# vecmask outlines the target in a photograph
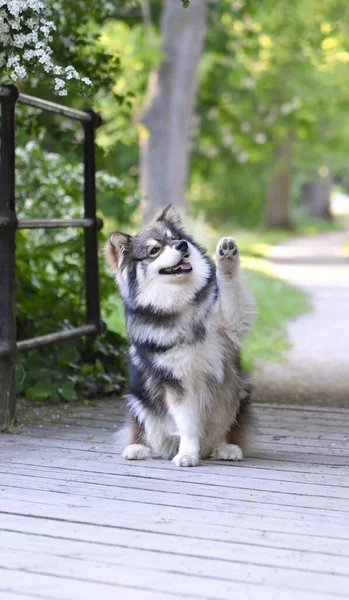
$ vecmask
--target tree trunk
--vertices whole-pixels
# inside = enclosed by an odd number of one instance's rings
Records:
[[[180,208],[184,206],[190,154],[190,132],[198,80],[198,67],[203,45],[206,27],[207,0],[191,0],[189,7],[184,9],[180,0],[166,0],[161,20],[161,31],[163,42],[164,60],[158,69],[152,72],[149,79],[147,97],[141,120],[140,137],[140,187],[143,199],[143,215],[147,220],[152,216],[170,202]]]
[[[333,218],[330,207],[330,202],[333,184],[332,174],[326,170],[326,173],[321,178],[316,181],[308,182],[303,185],[302,194],[302,204],[308,213],[317,218],[326,220],[330,220]]]
[[[267,200],[265,210],[264,223],[267,228],[271,228],[292,229],[292,224],[290,215],[291,199],[292,169],[292,143],[291,136],[287,134],[279,143],[275,151],[274,162],[267,192]]]

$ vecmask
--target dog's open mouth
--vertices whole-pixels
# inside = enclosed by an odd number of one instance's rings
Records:
[[[192,266],[191,264],[187,262],[183,262],[183,260],[181,260],[178,264],[172,267],[164,268],[159,271],[160,274],[179,274],[188,273],[192,271]]]

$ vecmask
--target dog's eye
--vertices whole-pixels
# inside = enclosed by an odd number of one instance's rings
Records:
[[[150,254],[151,256],[155,256],[160,251],[160,247],[156,246],[154,247],[150,250]]]

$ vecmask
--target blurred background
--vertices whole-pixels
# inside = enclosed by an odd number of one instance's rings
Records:
[[[80,1],[48,1],[43,9],[33,3],[18,14],[9,2],[1,5],[0,36],[4,49],[0,56],[1,84],[16,83],[20,91],[79,108],[92,107],[102,115],[103,124],[97,131],[98,207],[105,224],[100,243],[114,230],[134,231],[171,201],[187,215],[188,228],[211,253],[221,235],[234,235],[239,243],[250,288],[255,297],[258,311],[254,329],[244,348],[244,368],[251,372],[260,361],[277,362],[290,345],[286,322],[311,310],[311,300],[302,286],[295,286],[267,260],[272,248],[294,238],[339,232],[338,243],[344,258],[349,251],[345,230],[348,226],[349,76],[349,3],[345,0],[200,0]],[[70,401],[121,392],[125,381],[125,332],[122,307],[111,274],[100,259],[103,316],[108,332],[94,342],[78,340],[21,355],[17,373],[19,392],[29,401]],[[17,241],[17,307],[19,340],[83,323],[84,317],[82,236],[74,230],[19,231]],[[19,217],[73,217],[82,215],[82,133],[79,127],[59,117],[40,113],[32,108],[17,106],[17,210]],[[15,22],[22,18],[19,32]]]

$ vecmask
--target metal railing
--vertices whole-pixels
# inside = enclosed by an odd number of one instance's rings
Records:
[[[95,130],[101,123],[101,117],[92,110],[80,111],[38,98],[19,93],[15,86],[0,86],[1,120],[0,191],[0,427],[6,427],[13,420],[16,397],[15,370],[17,353],[49,344],[82,336],[100,333],[105,326],[100,318],[100,306],[97,232],[102,226],[102,221],[96,215],[95,152]],[[16,342],[15,283],[15,234],[17,229],[59,228],[79,227],[84,228],[86,312],[86,325],[22,341]],[[83,125],[84,133],[84,219],[17,219],[15,200],[15,107],[17,103],[29,106],[79,121]]]

